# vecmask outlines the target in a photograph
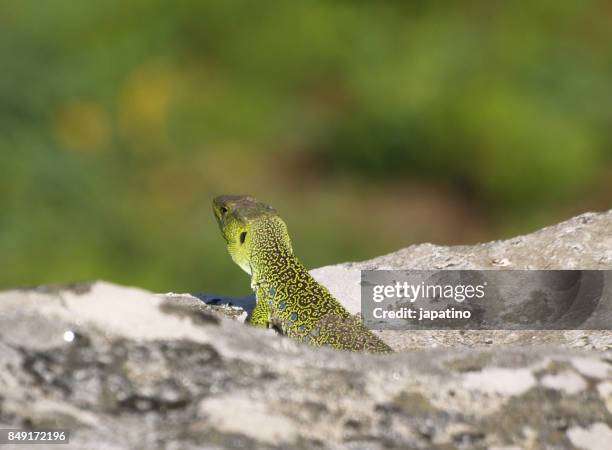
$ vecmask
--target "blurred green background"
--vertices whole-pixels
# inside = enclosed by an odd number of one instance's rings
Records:
[[[221,193],[249,193],[276,206],[288,224],[296,250],[308,267],[373,257],[415,243],[464,244],[525,233],[585,211],[612,208],[612,4],[606,1],[462,2],[347,1],[271,2],[180,0],[0,1],[0,287],[101,279],[163,291],[205,291],[236,295],[249,292],[249,278],[231,263],[212,217],[210,199]]]

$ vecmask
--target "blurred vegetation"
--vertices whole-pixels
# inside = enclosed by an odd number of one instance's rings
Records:
[[[248,292],[248,279],[228,258],[210,212],[210,198],[219,193],[250,193],[276,206],[289,224],[296,250],[309,267],[375,256],[416,242],[467,243],[529,231],[586,210],[612,208],[612,5],[607,1],[461,2],[354,2],[335,0],[305,2],[170,0],[0,1],[0,207],[0,287],[102,278],[161,291],[203,291],[239,294]]]

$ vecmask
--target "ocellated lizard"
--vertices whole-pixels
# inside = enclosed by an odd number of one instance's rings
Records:
[[[377,352],[392,352],[391,348],[364,326],[358,318],[351,315],[331,294],[328,289],[317,282],[294,254],[285,222],[278,215],[274,208],[249,196],[227,196],[216,197],[213,202],[213,210],[227,244],[227,248],[234,262],[251,276],[251,286],[256,294],[256,305],[249,319],[250,324],[257,327],[274,327],[293,339],[316,346],[330,346],[336,349]]]

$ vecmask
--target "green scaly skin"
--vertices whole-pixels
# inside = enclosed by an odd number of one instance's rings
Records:
[[[213,210],[232,258],[241,268],[251,275],[251,286],[256,294],[256,306],[249,319],[250,324],[257,327],[274,327],[293,339],[315,346],[330,346],[337,349],[356,351],[391,352],[391,348],[364,326],[360,320],[350,314],[329,292],[312,277],[293,252],[286,225],[273,208],[248,196],[220,196],[213,200]]]

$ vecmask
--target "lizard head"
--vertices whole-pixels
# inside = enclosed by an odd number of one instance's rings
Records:
[[[252,261],[255,254],[267,251],[277,251],[284,249],[291,252],[291,245],[285,224],[274,208],[247,195],[224,195],[216,197],[213,201],[213,211],[223,236],[226,241],[228,250],[233,260],[247,273],[252,274]]]

